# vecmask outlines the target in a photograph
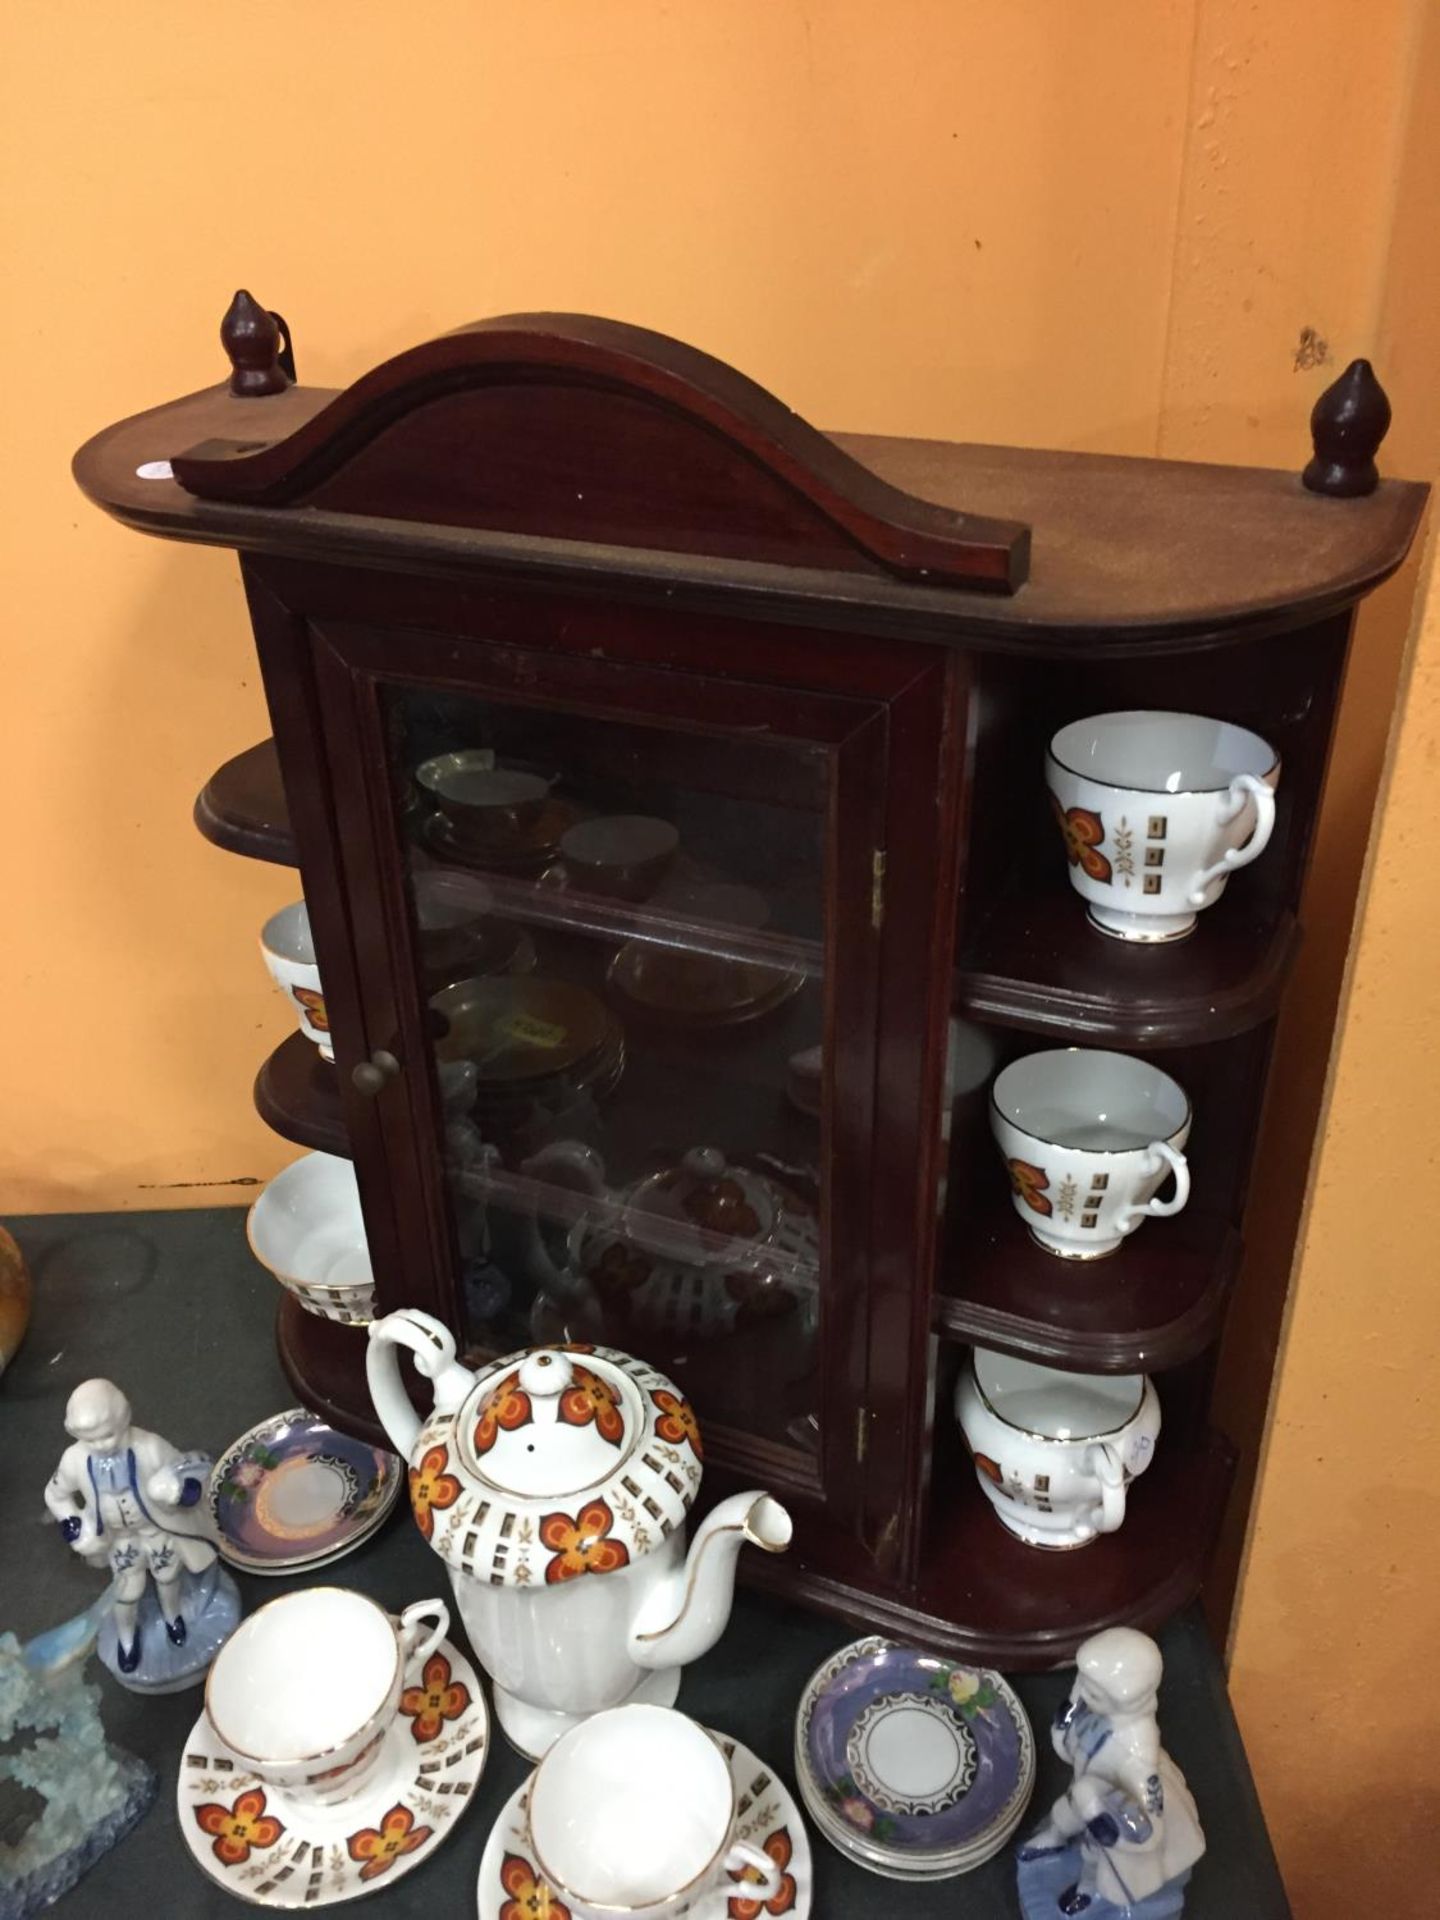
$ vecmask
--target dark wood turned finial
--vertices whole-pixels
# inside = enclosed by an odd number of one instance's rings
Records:
[[[284,363],[289,351],[289,343],[278,317],[261,306],[245,289],[237,290],[221,324],[220,337],[232,367],[228,390],[237,397],[262,397],[285,391],[292,381]]]
[[[1318,397],[1310,421],[1314,455],[1302,474],[1303,484],[1311,491],[1335,497],[1357,497],[1371,493],[1377,485],[1379,476],[1374,457],[1391,423],[1391,405],[1368,360],[1358,358]]]

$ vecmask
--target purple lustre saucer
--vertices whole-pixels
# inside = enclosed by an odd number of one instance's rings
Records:
[[[210,1481],[210,1504],[222,1555],[230,1564],[255,1573],[288,1573],[325,1564],[356,1548],[378,1528],[396,1502],[404,1476],[400,1459],[387,1451],[337,1431],[308,1410],[293,1409],[262,1422],[233,1443],[217,1463]]]
[[[902,1878],[936,1878],[966,1870],[996,1852],[1015,1830],[1032,1791],[1035,1767],[1033,1738],[1021,1703],[1001,1676],[870,1636],[839,1651],[813,1675],[802,1697],[796,1728],[796,1767],[801,1793],[822,1832],[839,1848],[873,1869]]]

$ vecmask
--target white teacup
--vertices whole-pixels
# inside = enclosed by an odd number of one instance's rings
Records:
[[[1123,940],[1154,943],[1182,939],[1194,928],[1198,911],[1219,900],[1230,873],[1260,857],[1273,832],[1280,757],[1262,737],[1231,723],[1180,713],[1133,711],[1105,714],[1071,723],[1054,734],[1047,755],[1047,783],[1069,856],[1071,882],[1087,903],[1089,919],[1101,931]]]
[[[1082,1261],[1114,1252],[1147,1218],[1178,1214],[1188,1201],[1191,1180],[1183,1149],[1192,1126],[1189,1099],[1176,1081],[1141,1058],[1105,1050],[1057,1049],[1024,1056],[1003,1069],[991,1087],[991,1129],[1009,1173],[1015,1208],[1038,1244],[1053,1254]],[[1174,1173],[1175,1193],[1167,1201],[1154,1197],[1170,1173]]]
[[[292,1003],[298,1015],[301,1029],[319,1048],[322,1059],[334,1061],[334,1053],[306,905],[303,900],[277,911],[265,924],[260,935],[263,956],[273,980]]]
[[[978,1482],[1007,1530],[1029,1545],[1053,1548],[1078,1547],[1120,1527],[1126,1512],[1127,1485],[1150,1465],[1162,1419],[1152,1383],[1143,1375],[1091,1376],[1067,1372],[978,1348],[964,1366],[956,1393],[956,1415],[974,1461]]]
[[[375,1285],[356,1172],[351,1160],[317,1151],[305,1154],[266,1184],[248,1212],[246,1227],[251,1252],[310,1313],[347,1325],[366,1324],[374,1317]]]
[[[397,1716],[407,1662],[426,1659],[449,1629],[449,1611],[443,1599],[424,1600],[406,1608],[397,1621],[377,1603],[350,1589],[318,1586],[283,1595],[244,1619],[215,1659],[206,1680],[206,1713],[221,1742],[257,1775],[295,1801],[320,1807],[348,1800],[370,1778],[380,1758],[386,1733]]]
[[[563,1735],[546,1753],[532,1779],[527,1810],[530,1843],[539,1872],[576,1920],[668,1920],[701,1909],[718,1889],[739,1892],[727,1876],[747,1871],[756,1876],[743,1885],[745,1897],[764,1903],[782,1890],[783,1870],[756,1846],[733,1838],[737,1817],[735,1790],[728,1764],[712,1736],[674,1709],[636,1703],[597,1713]]]

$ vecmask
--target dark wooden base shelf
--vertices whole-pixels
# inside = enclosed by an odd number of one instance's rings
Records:
[[[934,1299],[933,1325],[939,1334],[1077,1370],[1113,1373],[1171,1368],[1200,1353],[1218,1333],[1241,1252],[1241,1235],[1222,1217],[1189,1208],[1171,1220],[1146,1221],[1135,1238],[1109,1257],[1093,1262],[1072,1262],[1047,1253],[1032,1240],[1008,1201],[983,1213],[970,1234],[961,1225],[951,1236],[951,1258]]]
[[[212,843],[228,851],[276,864],[296,866],[297,858],[274,740],[266,740],[229,760],[217,770],[196,799],[193,817],[198,830]]]
[[[1122,1530],[1072,1552],[1030,1549],[1006,1532],[981,1492],[968,1463],[947,1465],[949,1483],[939,1485],[918,1584],[906,1598],[861,1590],[815,1570],[789,1568],[762,1555],[743,1555],[739,1564],[746,1583],[783,1592],[852,1623],[858,1630],[878,1631],[958,1658],[1013,1671],[1045,1669],[1070,1663],[1083,1639],[1109,1625],[1128,1624],[1152,1631],[1198,1593],[1222,1518],[1234,1470],[1234,1449],[1213,1431],[1192,1451],[1160,1444],[1153,1467],[1130,1488],[1129,1511]]]
[[[336,1065],[321,1061],[317,1046],[298,1031],[284,1041],[263,1063],[255,1081],[254,1102],[261,1117],[273,1131],[300,1145],[348,1157],[351,1149],[342,1111]]]
[[[955,1009],[966,1018],[1003,1023],[1065,1044],[1086,1043],[1128,1048],[1171,1048],[1225,1039],[1254,1027],[1274,1013],[1299,944],[1300,928],[1290,912],[1259,916],[1239,900],[1225,900],[1201,917],[1193,934],[1174,945],[1148,946],[1112,939],[1089,925],[1080,898],[1069,888],[1062,894],[1002,899],[969,938],[956,978]]]
[[[375,1416],[368,1390],[365,1367],[368,1337],[366,1328],[341,1325],[306,1312],[290,1293],[283,1293],[276,1321],[276,1341],[281,1366],[300,1403],[343,1431],[385,1447],[389,1441]]]

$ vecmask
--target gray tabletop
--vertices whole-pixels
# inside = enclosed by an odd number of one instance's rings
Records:
[[[31,1217],[10,1223],[36,1277],[37,1306],[26,1344],[0,1383],[0,1566],[4,1571],[0,1624],[26,1636],[79,1611],[97,1596],[97,1580],[62,1543],[41,1504],[41,1490],[65,1443],[62,1408],[75,1383],[97,1373],[114,1378],[132,1398],[136,1420],[179,1445],[218,1452],[250,1425],[291,1403],[273,1348],[274,1281],[249,1257],[239,1208],[191,1212]],[[1197,1615],[1187,1614],[1166,1629],[1162,1724],[1167,1744],[1193,1787],[1210,1844],[1186,1903],[1190,1920],[1280,1920],[1289,1912],[1217,1661]],[[174,1809],[174,1776],[184,1740],[200,1708],[200,1692],[146,1700],[127,1694],[98,1669],[104,1689],[106,1723],[114,1739],[149,1761],[161,1775],[161,1793],[151,1813],[54,1910],[121,1920],[234,1915],[237,1904],[203,1877],[181,1844]],[[818,1615],[742,1592],[720,1646],[687,1672],[679,1704],[691,1714],[742,1739],[793,1787],[791,1752],[794,1708],[809,1673],[853,1632]],[[915,1887],[877,1879],[842,1858],[812,1830],[816,1920],[965,1914],[968,1920],[1017,1920],[1011,1853],[961,1879]],[[433,1860],[366,1902],[377,1915],[471,1916],[480,1857],[495,1814],[526,1773],[525,1763],[497,1736],[475,1801]],[[401,1513],[378,1537],[324,1577],[353,1585],[394,1608],[445,1589],[441,1565]],[[1020,1676],[1015,1682],[1042,1740],[1035,1812],[1048,1806],[1066,1776],[1042,1736],[1070,1675]],[[238,1576],[250,1608],[297,1582]]]

